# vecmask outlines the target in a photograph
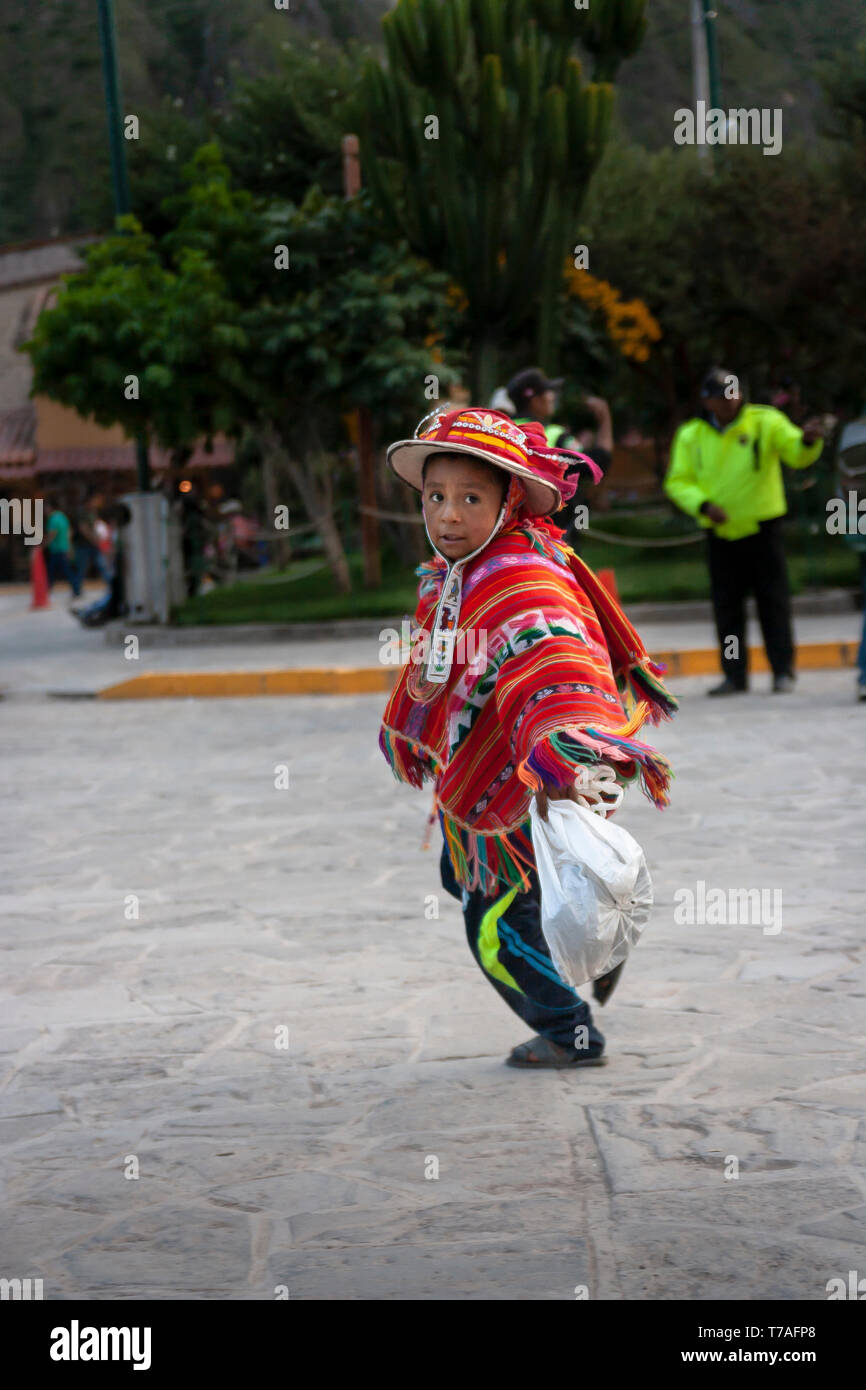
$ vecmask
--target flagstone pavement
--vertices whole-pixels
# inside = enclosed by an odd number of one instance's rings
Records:
[[[682,712],[655,737],[677,768],[671,808],[660,814],[633,788],[618,818],[645,846],[657,896],[655,913],[609,1005],[596,1013],[608,1041],[609,1065],[588,1071],[533,1074],[503,1067],[503,1056],[528,1032],[483,979],[467,950],[458,904],[439,888],[437,848],[420,848],[430,798],[395,783],[375,744],[381,696],[110,703],[22,699],[0,702],[6,808],[0,887],[0,1246],[3,1278],[42,1277],[46,1299],[692,1299],[827,1299],[827,1281],[866,1269],[864,857],[866,706],[853,703],[853,672],[804,673],[793,695],[770,697],[763,676],[752,695],[724,703],[704,699],[705,681],[681,681]],[[678,923],[674,905],[709,889],[779,891],[782,922]]]

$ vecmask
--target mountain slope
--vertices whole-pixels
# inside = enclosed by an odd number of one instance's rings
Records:
[[[6,59],[0,98],[0,243],[72,233],[103,225],[110,212],[110,177],[95,0],[0,0],[0,50]],[[236,78],[270,70],[281,46],[302,36],[378,42],[379,22],[392,0],[290,0],[290,9],[278,11],[262,0],[115,0],[123,109],[144,119],[168,99],[184,112],[223,105]],[[852,47],[865,28],[863,0],[717,0],[723,105],[783,107],[785,135],[814,140],[823,113],[817,65]],[[649,29],[641,52],[619,69],[619,123],[626,136],[654,149],[672,143],[673,111],[692,102],[689,0],[649,0]]]

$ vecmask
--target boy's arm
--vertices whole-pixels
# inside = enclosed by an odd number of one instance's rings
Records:
[[[509,733],[517,774],[535,793],[542,792],[541,809],[547,798],[562,795],[562,788],[573,788],[576,779],[606,766],[612,769],[617,783],[628,784],[638,779],[645,793],[659,807],[667,804],[671,769],[665,757],[630,735],[631,725],[601,720],[588,708],[581,710],[582,696],[573,690],[574,677],[562,685],[550,684],[551,659],[559,653],[566,668],[572,658],[583,657],[585,650],[577,637],[547,638],[510,658],[499,671],[495,692],[497,711],[504,729]]]

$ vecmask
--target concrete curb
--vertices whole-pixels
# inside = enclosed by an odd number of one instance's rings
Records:
[[[132,633],[137,636],[140,650],[157,648],[220,645],[262,644],[267,642],[327,640],[337,638],[369,638],[377,640],[384,627],[400,630],[403,615],[378,618],[336,620],[316,623],[246,624],[193,627],[164,627],[134,624],[117,620],[107,623],[103,632],[107,645],[119,645]]]
[[[310,668],[240,672],[206,672],[146,673],[96,692],[99,699],[109,700],[171,698],[204,698],[273,695],[306,695],[361,694],[387,692],[392,688],[399,668],[382,666],[357,668]],[[658,651],[652,656],[667,667],[667,680],[688,676],[720,674],[717,648]],[[853,668],[856,664],[858,643],[836,642],[802,644],[797,650],[797,667],[803,670]],[[770,670],[762,647],[749,647],[750,671],[763,672]],[[64,692],[49,692],[59,696]]]
[[[240,672],[206,672],[148,673],[100,690],[97,698],[106,699],[199,698],[274,695],[364,694],[389,691],[396,678],[397,667],[381,667],[368,668],[309,668]]]
[[[104,640],[108,645],[119,645],[131,632],[137,636],[140,650],[180,646],[266,643],[270,641],[311,641],[338,638],[377,638],[384,628],[400,629],[402,616],[391,616],[377,618],[349,619],[315,622],[267,623],[190,627],[164,627],[134,624],[116,620],[105,625]],[[708,601],[683,601],[676,603],[637,603],[625,605],[627,615],[638,629],[644,624],[662,622],[712,621],[712,608]],[[854,590],[834,589],[796,596],[791,600],[794,615],[820,615],[852,612],[857,608],[857,594]]]

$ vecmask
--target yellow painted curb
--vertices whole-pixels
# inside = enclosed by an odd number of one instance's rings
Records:
[[[259,671],[147,673],[101,690],[97,697],[102,699],[204,698],[271,695],[357,694],[388,692],[396,679],[397,667],[368,668],[306,668]],[[697,675],[720,674],[719,655],[716,648],[653,652],[653,659],[667,666],[665,680]],[[826,669],[855,667],[858,642],[805,643],[796,648],[797,669]],[[752,671],[765,672],[769,669],[763,648],[749,647],[749,664]]]
[[[307,668],[241,672],[200,672],[148,673],[98,691],[98,698],[106,699],[217,697],[273,695],[346,694],[376,693],[390,690],[396,677],[396,668],[379,667],[375,668]]]
[[[667,666],[665,680],[679,676],[710,675],[721,674],[718,648],[701,648],[678,651],[653,652],[653,659]],[[827,669],[852,667],[856,665],[858,643],[836,642],[798,644],[795,652],[797,669]],[[763,647],[751,646],[748,650],[750,671],[768,672],[770,668]]]

